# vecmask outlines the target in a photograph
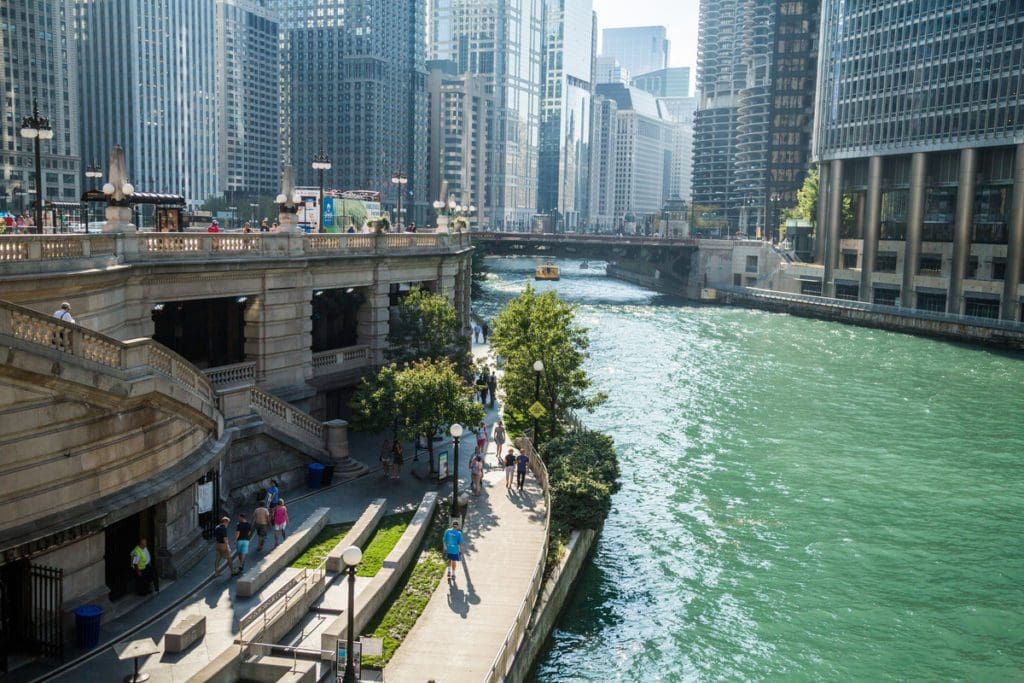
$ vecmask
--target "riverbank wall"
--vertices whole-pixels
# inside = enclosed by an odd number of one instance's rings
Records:
[[[559,564],[543,583],[526,631],[506,679],[511,683],[519,683],[526,680],[539,658],[560,614],[572,592],[582,569],[594,546],[600,530],[587,529],[573,532],[566,547],[566,551]]]

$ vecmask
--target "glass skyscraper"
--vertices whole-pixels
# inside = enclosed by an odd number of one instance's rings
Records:
[[[632,77],[669,67],[670,42],[667,38],[667,29],[663,26],[604,28],[601,52],[603,56],[614,57]]]

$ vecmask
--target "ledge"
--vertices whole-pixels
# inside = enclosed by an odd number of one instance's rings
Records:
[[[315,537],[326,524],[330,514],[329,508],[317,508],[313,514],[280,545],[261,559],[238,579],[236,585],[236,596],[241,597],[250,597],[266,584],[280,571],[291,563],[305,548],[311,539]]]
[[[386,499],[381,498],[373,501],[359,518],[353,526],[330,552],[327,556],[327,570],[331,572],[341,572],[345,566],[342,560],[342,554],[345,549],[353,545],[362,547],[374,532],[384,514]]]

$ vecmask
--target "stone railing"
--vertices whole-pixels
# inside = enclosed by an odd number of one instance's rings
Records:
[[[313,354],[312,361],[314,377],[318,377],[344,371],[366,367],[370,364],[372,357],[369,345],[358,345],[320,352]]]
[[[540,594],[543,581],[549,540],[551,513],[551,501],[547,469],[529,438],[524,436],[517,440],[516,444],[522,452],[528,456],[530,468],[543,490],[545,503],[544,542],[537,555],[535,569],[527,592],[520,606],[515,619],[508,631],[500,649],[485,679],[486,683],[495,683],[505,680],[510,667],[525,637],[533,609]]]
[[[267,424],[278,427],[300,439],[315,449],[322,449],[324,444],[323,433],[323,425],[313,417],[297,409],[288,403],[254,386],[250,390],[250,405]]]
[[[240,385],[255,385],[256,364],[254,361],[240,363],[209,368],[202,371],[214,386],[219,388],[227,386]]]

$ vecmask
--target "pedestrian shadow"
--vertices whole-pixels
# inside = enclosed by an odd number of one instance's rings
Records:
[[[452,612],[456,613],[464,620],[468,618],[469,607],[466,595],[455,583],[449,583],[449,590],[447,598],[448,605]]]
[[[461,563],[462,565],[467,587],[467,592],[466,601],[470,604],[477,605],[481,602],[479,594],[475,590],[468,564],[465,558],[463,558]]]

